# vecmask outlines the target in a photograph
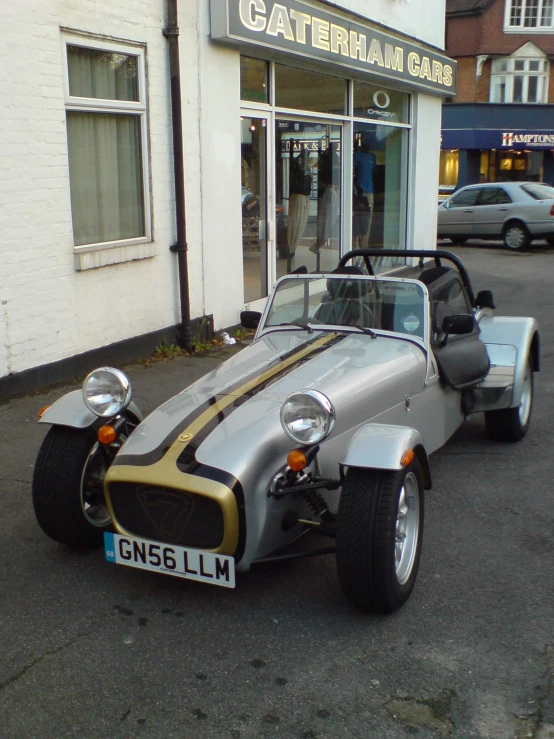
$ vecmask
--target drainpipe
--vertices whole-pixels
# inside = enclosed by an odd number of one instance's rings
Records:
[[[190,315],[190,302],[188,276],[188,248],[186,236],[185,186],[184,181],[182,112],[181,101],[181,89],[179,51],[179,36],[177,0],[167,0],[167,26],[163,33],[168,41],[168,49],[171,89],[172,127],[174,170],[175,204],[176,212],[177,242],[169,248],[177,254],[181,317],[181,324],[178,330],[177,337],[178,344],[187,351],[194,352],[193,348]]]

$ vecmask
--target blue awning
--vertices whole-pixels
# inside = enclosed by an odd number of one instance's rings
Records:
[[[441,149],[480,149],[549,150],[554,149],[554,106],[548,105],[480,103],[482,104],[444,104],[442,111],[442,126]]]

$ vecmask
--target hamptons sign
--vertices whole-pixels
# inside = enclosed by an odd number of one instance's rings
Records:
[[[439,94],[451,96],[455,94],[456,62],[428,47],[416,45],[387,33],[312,6],[297,0],[211,0],[211,39],[248,47],[254,45],[296,56],[330,62],[390,79],[397,79]]]
[[[518,145],[522,145],[526,148],[554,148],[554,134],[550,133],[504,132],[502,134],[502,147],[514,148]]]

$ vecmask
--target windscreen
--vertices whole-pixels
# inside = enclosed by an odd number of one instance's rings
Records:
[[[384,279],[350,275],[334,275],[326,277],[296,277],[283,280],[276,286],[264,327],[288,325],[310,325],[316,329],[319,325],[336,326],[352,326],[396,332],[421,339],[425,337],[425,290],[419,282],[397,279]]]

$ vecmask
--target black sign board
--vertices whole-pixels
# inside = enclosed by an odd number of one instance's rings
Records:
[[[211,0],[211,38],[245,48],[256,46],[298,57],[324,61],[391,80],[398,80],[439,95],[451,96],[455,95],[456,75],[456,63],[432,47],[405,40],[393,34],[321,9],[298,0]]]

